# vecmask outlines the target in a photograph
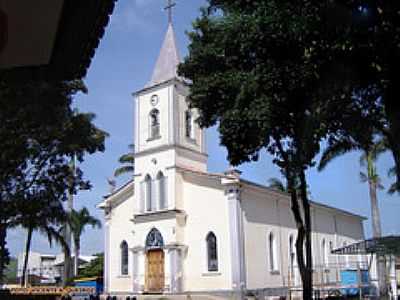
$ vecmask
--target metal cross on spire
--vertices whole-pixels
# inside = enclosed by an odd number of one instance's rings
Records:
[[[164,9],[168,11],[168,20],[169,24],[172,24],[172,10],[175,5],[176,7],[176,3],[172,0],[168,0],[167,5]]]

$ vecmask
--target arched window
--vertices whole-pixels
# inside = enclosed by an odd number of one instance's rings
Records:
[[[150,176],[151,175],[146,175],[145,180],[145,195],[146,211],[152,211],[152,180]]]
[[[325,239],[323,239],[321,245],[321,253],[322,261],[322,265],[325,266],[328,264],[328,253]]]
[[[155,139],[160,137],[160,114],[158,110],[157,109],[153,109],[150,113],[149,115],[150,131],[150,139]]]
[[[163,238],[160,232],[156,228],[152,228],[154,229],[151,229],[146,238],[145,244],[147,250],[152,249],[160,249],[164,247],[164,243]]]
[[[290,268],[291,278],[294,284],[295,280],[295,268],[294,270],[295,262],[295,244],[293,235],[290,235],[289,240],[289,256]]]
[[[209,232],[206,238],[207,250],[207,254],[208,270],[209,272],[213,272],[218,271],[218,261],[217,244],[217,240],[215,235],[213,232]]]
[[[158,188],[159,200],[159,208],[161,209],[165,209],[167,205],[166,204],[166,179],[162,172],[160,171],[157,175]]]
[[[128,245],[126,241],[123,241],[120,246],[120,252],[121,270],[121,275],[128,275],[129,256],[128,253]]]
[[[278,270],[277,251],[277,247],[275,238],[273,233],[271,231],[268,238],[269,250],[269,256],[270,270],[272,271],[276,271]]]
[[[189,139],[193,139],[195,138],[194,129],[194,124],[193,115],[191,111],[189,110],[188,109],[185,113],[185,133],[186,137],[191,138]]]

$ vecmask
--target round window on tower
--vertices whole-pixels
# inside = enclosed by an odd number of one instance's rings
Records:
[[[153,95],[150,100],[151,104],[152,105],[154,106],[158,104],[159,99],[157,95]]]

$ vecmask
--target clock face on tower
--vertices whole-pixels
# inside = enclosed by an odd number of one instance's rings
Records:
[[[151,96],[150,102],[152,106],[154,106],[158,104],[159,100],[158,96],[156,95],[152,95],[154,96]]]

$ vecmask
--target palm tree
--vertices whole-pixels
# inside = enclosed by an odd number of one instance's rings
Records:
[[[42,199],[31,200],[26,201],[22,200],[17,203],[20,212],[20,216],[14,220],[14,225],[19,225],[27,230],[27,238],[25,246],[25,254],[21,284],[24,286],[27,284],[26,279],[28,263],[32,239],[33,232],[37,231],[43,234],[47,235],[49,243],[51,246],[53,239],[64,246],[65,241],[62,236],[57,233],[56,227],[63,222],[65,215],[61,202],[52,202]]]
[[[86,226],[90,225],[94,228],[101,228],[101,222],[95,217],[91,216],[87,208],[83,207],[81,210],[75,211],[77,210],[72,210],[71,214],[70,214],[68,223],[69,223],[71,229],[74,242],[74,251],[75,249],[74,258],[74,276],[78,276],[79,259],[80,251],[80,242],[81,236],[84,231]]]
[[[377,190],[383,188],[380,178],[377,172],[376,163],[378,156],[387,150],[385,139],[381,139],[376,142],[362,144],[350,139],[344,139],[332,144],[330,144],[323,154],[318,168],[320,171],[324,169],[328,163],[337,157],[353,150],[362,150],[362,154],[360,158],[360,165],[366,168],[366,172],[360,172],[360,177],[362,182],[367,182],[369,187],[369,191],[371,207],[371,211],[373,235],[374,238],[378,238],[382,236],[380,215],[377,194]],[[378,275],[380,295],[386,294],[386,272],[384,258],[382,257],[378,257]]]
[[[360,171],[360,177],[362,182],[368,182],[371,206],[372,224],[374,237],[381,237],[381,226],[379,210],[377,202],[377,190],[382,188],[381,181],[377,171],[375,163],[379,155],[387,150],[385,140],[382,139],[376,142],[364,146],[354,141],[355,140],[346,139],[330,145],[328,147],[324,152],[318,167],[319,172],[327,166],[327,164],[337,157],[354,150],[362,150],[362,154],[360,158],[360,165],[366,168],[366,173]]]
[[[127,153],[120,156],[119,161],[119,163],[123,164],[115,170],[114,175],[116,177],[120,176],[124,174],[130,174],[134,172],[134,151],[135,147],[133,143],[128,146],[130,150],[128,153]]]

